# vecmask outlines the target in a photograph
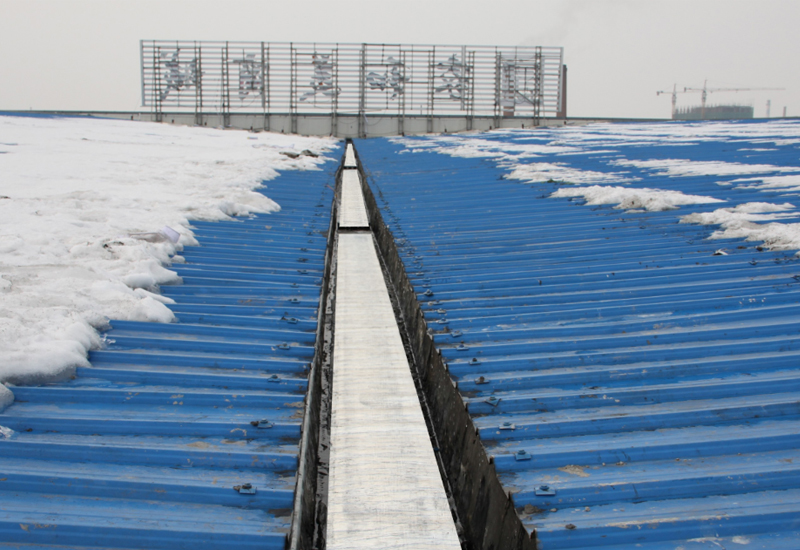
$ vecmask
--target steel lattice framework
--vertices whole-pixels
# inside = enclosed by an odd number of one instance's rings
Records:
[[[333,127],[339,115],[358,115],[360,120],[375,114],[399,117],[401,124],[404,117],[458,116],[467,118],[477,116],[541,118],[556,115],[562,108],[562,71],[563,49],[559,47],[443,46],[419,45],[181,41],[146,41],[141,42],[142,102],[159,114],[166,110],[199,113],[249,113],[330,116]]]

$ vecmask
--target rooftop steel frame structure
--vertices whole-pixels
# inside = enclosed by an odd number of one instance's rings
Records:
[[[231,116],[250,115],[249,122],[260,129],[345,136],[365,136],[442,131],[437,121],[451,118],[451,128],[472,130],[476,118],[493,120],[497,128],[503,119],[530,119],[529,125],[538,125],[542,117],[554,117],[563,112],[563,47],[457,46],[318,43],[174,41],[141,40],[141,95],[143,106],[152,107],[156,120],[164,119],[164,113],[194,114],[194,124],[204,124],[208,114],[222,116],[221,125],[231,126]]]

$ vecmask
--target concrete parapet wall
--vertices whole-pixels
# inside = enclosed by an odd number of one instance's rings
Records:
[[[345,138],[366,137],[382,137],[404,135],[417,135],[429,133],[453,133],[469,131],[483,131],[498,128],[529,128],[533,126],[533,119],[527,117],[459,116],[442,116],[408,115],[404,117],[383,115],[379,116],[367,116],[363,124],[364,135],[360,136],[358,115],[339,115],[334,118],[329,115],[294,115],[297,135],[332,136]],[[167,123],[182,125],[291,133],[293,118],[290,114],[237,113],[226,114],[222,113],[165,112],[158,115],[152,112],[114,111],[7,111],[0,114],[24,116],[81,116]],[[547,127],[570,125],[581,125],[596,122],[652,122],[663,121],[653,119],[541,118],[538,126]]]

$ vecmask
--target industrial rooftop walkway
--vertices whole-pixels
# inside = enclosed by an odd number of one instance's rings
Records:
[[[184,284],[162,288],[163,294],[176,300],[171,307],[181,322],[164,324],[112,321],[105,349],[90,353],[91,367],[79,369],[75,379],[62,384],[14,388],[16,402],[0,415],[0,424],[15,431],[9,438],[0,438],[0,547],[117,548],[177,549],[283,549],[290,528],[309,363],[313,355],[333,182],[332,174],[321,172],[289,172],[268,183],[267,194],[282,206],[281,212],[218,223],[193,223],[201,246],[184,249],[185,264],[173,264]]]
[[[390,299],[369,227],[357,170],[345,169],[342,182],[353,182],[352,186],[343,188],[338,241],[337,260],[330,469],[328,500],[327,548],[331,550],[382,549],[461,549],[460,544]]]

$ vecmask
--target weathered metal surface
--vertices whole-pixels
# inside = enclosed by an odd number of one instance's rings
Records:
[[[37,547],[147,548],[151,549],[284,548],[291,520],[309,361],[313,358],[318,305],[332,194],[332,173],[287,173],[268,183],[267,194],[282,206],[281,212],[216,223],[194,223],[200,246],[183,250],[186,263],[171,266],[183,277],[184,285],[161,288],[176,303],[170,306],[180,321],[171,325],[112,320],[104,349],[90,353],[91,367],[79,368],[77,379],[57,385],[14,388],[18,400],[0,416],[0,424],[15,430],[11,438],[0,438],[0,542]]]
[[[698,204],[661,212],[624,212],[608,206],[588,207],[580,200],[547,198],[561,186],[555,182],[524,184],[503,179],[509,173],[490,159],[456,158],[430,151],[398,154],[405,146],[381,140],[356,142],[385,221],[389,224],[431,331],[479,431],[481,439],[528,529],[536,531],[541,548],[711,548],[718,544],[746,548],[792,548],[800,534],[800,477],[794,465],[800,442],[798,376],[798,263],[792,252],[769,251],[764,243],[735,239],[707,240],[715,227],[678,224],[678,216],[751,202],[786,203],[786,190],[720,184],[742,176],[713,174],[671,178],[643,168],[628,168],[633,187],[665,188],[726,200],[724,204]],[[538,154],[534,162],[555,163],[587,171],[612,172],[607,159],[677,158],[797,167],[796,148],[778,126],[764,125],[762,135],[748,139],[736,125],[730,125],[730,139],[711,137],[688,126],[681,147],[652,137],[652,130],[641,126],[642,140],[618,140],[607,126],[578,144],[587,151],[579,155]],[[569,133],[539,131],[478,135],[499,145],[564,145]],[[797,222],[796,210],[789,210],[782,223]]]
[[[328,500],[327,547],[333,550],[406,548],[423,549],[439,548],[460,549],[460,545],[441,478],[371,234],[364,233],[340,233],[338,246],[330,468]]]

